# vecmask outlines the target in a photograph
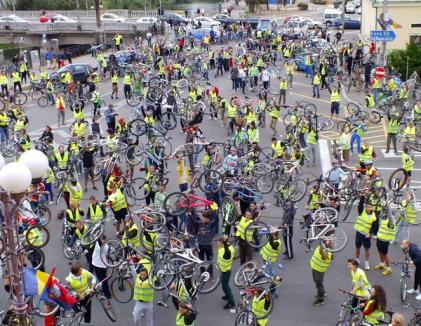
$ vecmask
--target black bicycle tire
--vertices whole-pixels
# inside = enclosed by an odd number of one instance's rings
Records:
[[[150,194],[150,190],[146,190],[144,186],[148,183],[146,179],[142,177],[138,177],[129,181],[124,190],[124,194],[135,199],[136,200],[142,200],[146,198]],[[138,183],[140,180],[141,187],[137,187],[139,188],[135,190],[134,185]]]
[[[245,230],[245,235],[246,241],[251,247],[256,248],[261,248],[266,245],[269,240],[270,232],[269,226],[265,223],[262,221],[254,221],[248,225]],[[252,241],[250,242],[247,238],[247,233],[251,227],[256,227],[259,225],[265,229],[265,233],[261,234],[265,237],[263,237],[264,241],[260,241],[262,239],[260,238],[259,238],[259,242],[256,244],[254,244],[253,239],[253,235],[252,237]]]
[[[198,179],[198,185],[201,190],[205,193],[210,193],[208,192],[214,193],[218,192],[221,188],[223,183],[223,178],[222,174],[218,171],[216,170],[210,169],[203,172],[202,172]],[[213,187],[210,190],[206,188],[206,185],[212,184],[212,186],[214,182],[213,180],[217,181],[218,184],[215,188]],[[210,184],[209,179],[209,177],[212,181]],[[203,180],[205,185],[201,184]]]
[[[372,123],[376,124],[380,122],[382,117],[380,113],[376,111],[373,111],[373,110],[369,113],[368,118],[371,123]]]
[[[245,325],[245,323],[240,319],[242,318],[246,318],[247,326],[257,326],[257,318],[255,314],[251,311],[247,310],[243,310],[238,313],[235,320],[235,326]],[[251,322],[249,321],[250,317],[251,315],[252,320]],[[247,315],[245,316],[242,315]]]
[[[344,206],[344,212],[346,212],[342,219],[342,221],[346,221],[350,214],[352,210],[354,202],[355,202],[356,198],[353,196],[351,196],[346,202]]]
[[[16,105],[22,105],[26,104],[28,96],[24,93],[20,92],[21,93],[16,93],[13,98],[13,103]],[[20,98],[22,95],[23,101],[24,102],[17,103],[16,100],[19,96]]]
[[[50,234],[47,228],[41,225],[36,225],[29,227],[25,234],[25,238],[28,245],[33,248],[42,248],[48,244],[50,238]],[[46,236],[45,241],[43,240],[42,244],[38,245],[35,245],[29,241],[29,237],[30,231],[34,230],[36,229],[42,229],[44,233],[45,231]]]
[[[123,262],[126,257],[126,250],[122,244],[119,240],[112,239],[107,241],[101,246],[100,253],[100,257],[102,262],[108,267],[114,268],[118,266]],[[109,264],[109,262],[105,260],[104,259],[104,255],[105,257],[103,250],[104,250],[106,245],[110,248],[110,244],[118,244],[118,248],[116,247],[119,252],[120,253],[121,253],[120,257],[117,263],[113,264]]]
[[[222,217],[223,222],[229,224],[229,225],[233,225],[236,221],[238,217],[236,213],[236,205],[233,199],[229,196],[225,196],[222,200],[220,210]],[[230,214],[231,218],[230,217],[227,222],[227,218],[226,220],[225,215],[224,209],[225,205],[228,201],[232,206],[232,210],[233,209]]]
[[[99,226],[95,225],[87,230],[83,235],[81,239],[81,242],[82,246],[88,246],[92,244],[99,239],[104,232],[105,228],[104,224],[99,224]],[[95,231],[94,236],[89,238],[88,237]],[[87,241],[85,241],[86,238],[90,239]]]
[[[187,198],[187,195],[181,192],[174,192],[170,194],[164,199],[164,204],[163,202],[165,212],[171,215],[178,216],[179,216],[185,213],[186,211],[186,209],[181,208],[177,208],[180,209],[175,211],[173,210],[168,210],[170,209],[169,204],[170,200],[168,199],[171,198],[173,196],[178,196],[183,198],[183,199]]]
[[[203,294],[207,294],[212,292],[218,288],[220,283],[220,270],[218,266],[215,262],[209,261],[204,261],[196,266],[193,273],[192,277],[193,283],[192,281],[194,287],[197,282],[193,282],[196,280],[195,276],[198,271],[201,273],[200,270],[201,269],[203,265],[208,264],[212,267],[213,273],[212,271],[213,277],[211,276],[213,280],[212,285],[211,287],[205,290],[202,288],[197,288],[198,293]],[[214,279],[217,278],[216,280]]]
[[[41,107],[45,107],[47,106],[49,102],[47,97],[45,96],[40,96],[37,100],[38,105]]]
[[[132,277],[117,276],[112,279],[110,283],[110,291],[112,296],[117,302],[122,303],[127,303],[131,301],[133,297],[134,290],[133,285],[131,278]],[[126,289],[131,289],[129,290],[129,294],[128,301],[126,298],[122,299],[119,295],[116,295],[117,291],[115,290],[114,289],[116,283],[117,290],[121,292],[119,284],[122,280],[123,284],[123,287]],[[125,281],[129,284],[129,287],[124,286]]]
[[[404,182],[403,184],[400,182],[398,189],[395,190],[401,190],[402,188],[405,184],[407,180],[407,176],[405,174],[405,170],[403,168],[399,168],[392,172],[392,173],[389,178],[388,183],[389,189],[393,189],[394,186],[393,183],[394,178],[392,178],[396,175],[394,174],[403,173],[405,178],[404,177]]]
[[[403,276],[403,278],[401,275],[400,284],[400,298],[402,303],[404,303],[406,302],[407,294],[407,285],[405,279],[407,277]]]
[[[111,302],[104,296],[98,296],[98,299],[106,315],[111,322],[116,322],[117,320],[117,315],[113,306]]]
[[[155,252],[153,253],[159,252],[165,249],[169,245],[170,239],[170,235],[169,231],[166,226],[156,222],[151,223],[145,225],[145,226],[141,228],[140,233],[140,241],[142,246],[149,252]],[[153,245],[152,248],[148,248],[148,244],[149,243],[145,242],[144,236],[144,232],[154,233],[158,232],[159,236],[157,237],[161,239],[164,238],[161,236],[163,231],[165,231],[165,237],[166,239],[164,245],[157,246]],[[153,228],[153,229],[158,231],[147,231],[147,228],[155,225],[161,225],[157,228]]]
[[[52,216],[50,209],[46,206],[39,206],[34,209],[34,214],[38,216],[39,217],[45,215],[41,212],[45,212],[47,217],[47,219],[44,219],[48,222],[42,223],[41,223],[38,225],[44,226],[48,225],[51,220]]]
[[[33,247],[29,247],[26,251],[26,258],[30,261],[32,266],[34,269],[38,269],[42,267],[44,265],[45,261],[45,256],[42,250],[38,248]],[[30,252],[36,253],[40,259],[40,260],[37,265],[34,266],[32,263],[31,259],[27,257],[32,253]]]
[[[135,119],[129,123],[129,130],[131,134],[135,136],[140,137],[147,133],[149,129],[147,123],[142,119]],[[139,132],[136,131],[139,130],[139,127],[136,127],[135,124],[139,124],[143,126],[144,128]]]

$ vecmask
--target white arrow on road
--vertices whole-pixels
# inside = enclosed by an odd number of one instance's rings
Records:
[[[389,151],[389,153],[386,153],[386,149],[381,149],[382,153],[383,153],[384,157],[389,158],[401,158],[402,151],[398,151],[398,154],[395,154],[394,151]],[[415,154],[412,156],[417,157],[421,157],[421,154]]]

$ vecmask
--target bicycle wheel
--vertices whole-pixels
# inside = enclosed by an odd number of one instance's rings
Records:
[[[46,301],[40,297],[38,298],[33,298],[32,301],[33,303],[36,299],[37,305],[36,307],[32,307],[32,312],[36,315],[40,317],[44,317],[51,316],[56,314],[60,307],[59,304],[54,303],[50,300]]]
[[[257,163],[253,166],[252,173],[256,175],[265,175],[269,173],[270,173],[271,169],[272,169],[270,165],[266,163],[264,163],[260,162],[262,163]]]
[[[347,243],[348,238],[347,237],[346,233],[342,230],[337,228],[332,229],[328,230],[321,235],[320,234],[320,239],[324,241],[321,242],[322,247],[326,250],[332,252],[338,252],[344,249]],[[331,242],[330,243],[329,247],[326,243],[326,240],[327,241]]]
[[[73,318],[69,324],[62,324],[60,325],[71,326],[80,326],[84,317],[84,313],[82,312],[78,312]]]
[[[222,201],[220,209],[222,217],[222,221],[230,225],[234,224],[236,222],[238,215],[236,208],[235,202],[234,201],[231,197],[227,196],[225,196]]]
[[[126,99],[127,104],[132,107],[136,107],[140,104],[141,100],[141,97],[132,93]]]
[[[48,98],[46,96],[42,96],[38,98],[37,102],[40,107],[46,107],[48,104]]]
[[[106,243],[101,246],[100,253],[100,257],[103,263],[107,266],[113,268],[118,266],[123,262],[126,257],[126,251],[121,242],[117,240],[108,240]]]
[[[13,98],[13,103],[17,105],[24,105],[27,101],[27,95],[24,93],[16,93]]]
[[[404,303],[406,302],[407,292],[407,285],[405,280],[406,278],[405,276],[401,276],[400,281],[400,298],[402,303]]]
[[[159,77],[153,76],[155,77],[150,78],[148,82],[148,87],[151,88],[156,88],[160,86],[160,83],[161,81]]]
[[[227,178],[223,180],[222,184],[222,188],[223,192],[227,195],[232,196],[234,192],[242,187],[237,181],[232,178]]]
[[[217,264],[211,261],[204,261],[195,267],[192,277],[192,281],[193,287],[197,288],[198,293],[207,294],[212,292],[219,286],[220,282],[220,270]]]
[[[358,104],[353,102],[349,102],[346,107],[348,112],[352,115],[357,115],[359,113],[360,109],[359,105]]]
[[[291,123],[291,121],[292,113],[289,112],[285,114],[283,118],[283,122],[285,127],[288,127]]]
[[[205,170],[199,177],[198,181],[198,185],[201,190],[206,193],[210,193],[208,192],[214,193],[218,192],[221,188],[222,186],[222,182],[223,178],[222,174],[215,170]]]
[[[31,267],[37,270],[44,266],[45,260],[45,256],[41,249],[32,247],[30,247],[25,250],[24,254],[26,254],[26,259],[31,263]]]
[[[170,238],[169,232],[166,226],[158,223],[151,223],[146,225],[141,229],[140,236],[140,240],[142,245],[147,251],[152,252],[158,252],[164,250],[168,246]]]
[[[351,85],[351,80],[350,76],[346,75],[343,75],[341,79],[342,84],[346,87]]]
[[[40,225],[36,225],[28,228],[28,229],[25,233],[25,237],[27,244],[31,247],[37,248],[41,248],[48,244],[50,236],[48,229],[45,227]]]
[[[368,120],[373,123],[376,124],[380,122],[382,117],[380,113],[377,111],[371,110],[368,116]]]
[[[297,202],[301,200],[305,195],[307,191],[307,187],[306,182],[300,179],[297,179],[290,183],[289,182],[287,194],[287,198],[293,202]]]
[[[17,155],[18,149],[17,143],[13,140],[11,139],[9,139],[7,140],[1,144],[1,148],[2,152],[5,157],[12,157]]]
[[[403,168],[399,168],[393,172],[389,178],[388,184],[389,188],[390,189],[397,190],[397,191],[402,189],[402,187],[406,184],[407,178],[405,171]]]
[[[235,320],[235,326],[256,326],[257,324],[257,320],[256,316],[252,311],[246,310],[242,310],[237,316]]]
[[[186,79],[181,79],[177,81],[176,86],[176,87],[181,89],[186,88],[188,87],[189,83],[190,82]]]
[[[346,202],[343,208],[343,214],[342,221],[346,221],[346,220],[349,216],[352,210],[354,203],[356,199],[354,196],[351,196]]]
[[[257,177],[256,182],[256,187],[258,191],[264,194],[268,194],[268,193],[272,192],[274,185],[273,180],[270,176],[266,175],[261,175]]]
[[[48,225],[51,220],[51,212],[49,208],[48,207],[39,205],[39,206],[34,209],[34,213],[39,219],[39,225],[44,226]]]
[[[267,224],[261,221],[254,221],[248,225],[245,230],[245,236],[247,243],[248,243],[254,248],[260,248],[264,246],[269,240],[270,232],[269,228]]]
[[[150,191],[150,187],[148,187],[148,182],[145,178],[139,177],[131,180],[126,186],[124,190],[124,194],[127,196],[134,198],[136,200],[142,200],[146,198],[149,195]]]
[[[326,118],[320,118],[316,121],[318,121],[318,129],[322,131],[326,131],[330,130],[334,127],[334,123],[332,119]]]
[[[139,137],[147,133],[148,129],[149,129],[148,126],[144,120],[140,119],[135,119],[137,120],[134,120],[129,123],[129,132],[135,136]]]
[[[129,146],[126,152],[126,159],[129,164],[137,166],[140,163],[145,161],[147,155],[144,149],[138,145],[132,145],[130,146]]]
[[[117,321],[117,315],[113,306],[111,303],[105,296],[101,295],[102,296],[98,296],[99,301],[106,315],[110,321],[115,322]]]
[[[151,288],[157,291],[161,291],[170,287],[175,277],[175,273],[169,265],[169,263],[165,261],[157,261],[153,266],[151,271],[148,276],[148,280]]]
[[[239,267],[234,277],[234,282],[236,286],[242,288],[248,286],[251,282],[258,270],[257,265],[254,261],[248,261]]]
[[[315,117],[317,113],[317,109],[316,105],[312,103],[308,103],[304,108],[304,116],[309,120]]]
[[[152,153],[153,157],[160,161],[168,159],[171,156],[172,152],[172,144],[165,138],[156,138],[154,142],[154,149]]]
[[[186,194],[179,192],[174,192],[167,196],[164,201],[164,206],[165,212],[171,215],[178,216],[179,216],[185,213],[188,208],[189,210],[189,200]]]
[[[161,123],[163,127],[167,130],[174,130],[177,125],[177,120],[175,114],[167,111],[168,112],[162,113],[161,118]]]
[[[86,231],[83,235],[81,239],[81,242],[82,246],[88,246],[92,244],[99,239],[104,232],[105,228],[104,224],[100,223],[96,223],[98,224],[94,225]]]
[[[345,131],[345,133],[350,133],[350,132],[352,128],[351,124],[347,121],[340,121],[338,122],[337,123],[337,129],[338,131],[341,130],[341,129]]]

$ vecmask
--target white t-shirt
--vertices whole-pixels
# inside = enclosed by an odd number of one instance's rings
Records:
[[[92,257],[92,265],[96,267],[103,268],[107,268],[107,267],[103,262],[100,256],[100,252],[101,248],[98,242],[99,241],[96,241],[94,251]],[[105,245],[105,251],[108,251],[108,245]]]

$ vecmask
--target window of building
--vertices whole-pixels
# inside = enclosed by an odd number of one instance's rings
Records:
[[[416,45],[421,46],[421,35],[414,35],[410,36],[410,42],[413,43],[418,44]]]

